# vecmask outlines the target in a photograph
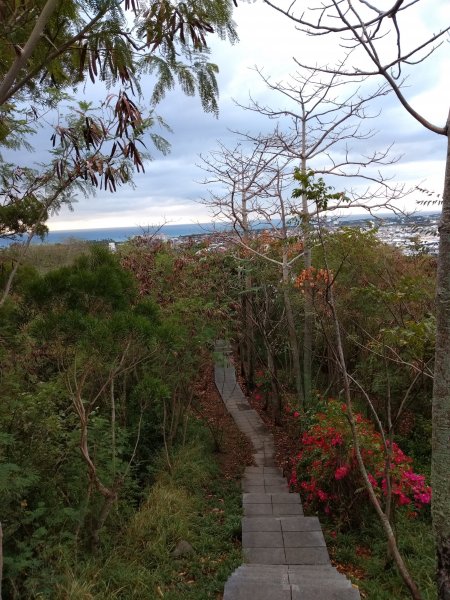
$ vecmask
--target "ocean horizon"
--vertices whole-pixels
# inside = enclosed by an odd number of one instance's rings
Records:
[[[198,235],[224,231],[232,228],[232,223],[211,223],[168,224],[161,226],[153,226],[139,227],[141,226],[84,229],[49,231],[42,241],[39,237],[34,237],[31,243],[35,245],[68,243],[72,240],[77,241],[98,242],[100,241],[122,243],[135,236],[159,232],[170,239],[193,235]],[[367,220],[370,216],[362,214],[351,214],[344,217],[346,222],[350,221]],[[6,238],[0,238],[0,247],[6,247],[16,242],[26,241],[25,235],[22,239],[18,238],[14,240]],[[437,216],[441,213],[434,211],[423,211],[416,213],[416,216]],[[267,227],[268,223],[252,223],[252,226],[257,229]],[[391,213],[379,213],[379,218],[391,217]],[[276,226],[275,222],[271,224]]]
[[[39,237],[34,237],[31,243],[34,245],[67,243],[73,240],[96,242],[102,241],[125,242],[129,239],[139,235],[150,234],[158,232],[170,238],[176,238],[184,236],[213,233],[215,231],[222,231],[227,228],[227,225],[222,223],[191,223],[189,224],[176,224],[159,226],[139,227],[140,226],[105,228],[66,230],[50,231],[42,241]],[[23,241],[20,239],[13,240],[0,238],[0,247],[8,246],[13,243]]]

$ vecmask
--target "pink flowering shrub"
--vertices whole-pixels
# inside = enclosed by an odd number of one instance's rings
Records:
[[[291,459],[292,469],[290,481],[291,487],[302,494],[305,508],[321,511],[327,514],[339,512],[343,517],[353,521],[358,519],[369,501],[358,466],[349,424],[346,417],[347,407],[330,399],[323,412],[317,414],[314,423],[300,437],[300,451]],[[412,459],[404,454],[397,444],[393,442],[391,450],[390,470],[392,497],[394,505],[407,507],[410,517],[416,516],[418,511],[431,502],[431,489],[426,483],[425,476],[412,472]],[[386,496],[388,487],[385,474],[385,454],[381,434],[376,431],[372,422],[357,414],[355,418],[362,454],[370,480],[376,493],[381,499]],[[299,419],[292,414],[290,418]]]

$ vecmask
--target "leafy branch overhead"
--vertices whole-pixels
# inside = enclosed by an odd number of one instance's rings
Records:
[[[232,3],[228,0],[202,0],[174,3],[164,0],[147,2],[102,0],[94,2],[83,0],[66,0],[60,3],[54,0],[26,1],[19,4],[9,0],[1,4],[0,47],[0,105],[13,100],[30,98],[38,102],[51,100],[51,90],[74,86],[89,79],[93,82],[102,81],[109,87],[118,83],[132,90],[140,91],[139,74],[148,70],[151,57],[157,57],[176,78],[183,69],[191,70],[195,75],[197,90],[202,94],[203,79],[198,75],[198,71],[211,74],[210,64],[205,59],[208,54],[208,35],[214,34],[234,42],[238,38],[232,20]],[[215,103],[211,102],[207,110],[216,111]],[[216,91],[209,86],[209,93]]]
[[[16,149],[21,147],[30,148],[29,137],[33,135],[46,113],[58,107],[58,120],[51,138],[51,162],[34,170],[28,169],[26,180],[16,180],[17,164],[3,164],[0,192],[0,236],[13,237],[26,234],[28,238],[8,279],[0,305],[9,293],[17,268],[33,237],[46,234],[45,221],[65,204],[71,207],[76,189],[88,194],[97,188],[115,192],[118,186],[132,181],[132,171],[143,172],[145,160],[151,158],[147,148],[148,140],[165,155],[169,149],[169,143],[153,129],[156,125],[168,128],[151,108],[162,100],[166,92],[178,83],[186,95],[199,95],[203,110],[218,115],[217,66],[209,62],[208,36],[214,34],[234,42],[237,38],[232,19],[232,0],[198,0],[183,2],[123,0],[24,0],[18,3],[13,0],[0,1],[0,145]],[[89,83],[104,83],[110,93],[102,106],[95,109],[88,103],[81,101],[77,107],[67,93]],[[142,75],[152,73],[157,77],[148,80],[151,90],[142,90]],[[144,110],[139,104],[145,96],[147,106]]]

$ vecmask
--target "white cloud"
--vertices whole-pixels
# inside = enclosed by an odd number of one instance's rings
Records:
[[[207,210],[194,201],[207,192],[198,182],[203,176],[196,166],[198,154],[214,150],[217,139],[234,146],[234,138],[229,129],[258,132],[272,127],[274,123],[268,123],[258,115],[240,109],[232,102],[232,98],[246,105],[250,91],[253,97],[269,101],[270,95],[253,68],[256,64],[275,80],[280,80],[296,69],[291,57],[295,56],[306,63],[325,63],[336,57],[336,49],[328,38],[307,38],[295,30],[294,24],[263,3],[247,3],[240,1],[235,13],[240,42],[233,46],[221,40],[213,41],[211,60],[219,65],[220,116],[218,120],[202,112],[199,98],[186,98],[179,89],[170,93],[157,110],[174,129],[174,135],[166,135],[172,145],[172,152],[166,159],[154,153],[155,160],[146,167],[146,173],[136,176],[136,189],[121,188],[115,195],[100,191],[95,198],[78,200],[74,213],[63,212],[50,220],[50,228],[55,229],[144,225],[161,222],[166,218],[172,222],[183,223],[211,220]],[[399,178],[415,184],[426,179],[434,190],[443,184],[444,138],[426,131],[406,113],[392,95],[384,103],[385,112],[371,126],[381,132],[367,145],[379,149],[395,140],[404,158],[392,170]],[[412,103],[437,124],[444,123],[450,101],[447,74],[450,70],[447,45],[423,65],[411,68],[410,88],[405,90]],[[437,30],[441,24],[450,21],[448,0],[434,1],[435,12],[419,12],[405,30],[405,44],[413,44],[427,30]],[[88,86],[83,92],[85,97],[98,96],[98,91]]]

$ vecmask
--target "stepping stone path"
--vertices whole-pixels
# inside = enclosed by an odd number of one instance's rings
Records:
[[[231,349],[226,341],[218,340],[216,346],[215,383],[228,410],[234,419],[239,429],[249,437],[254,447],[254,461],[256,466],[247,467],[242,481],[243,497],[242,543],[245,562],[230,576],[225,586],[223,600],[360,600],[359,591],[331,565],[318,517],[304,517],[299,494],[290,493],[286,480],[274,463],[274,440],[256,411],[251,408],[236,379],[235,370],[230,360]]]

